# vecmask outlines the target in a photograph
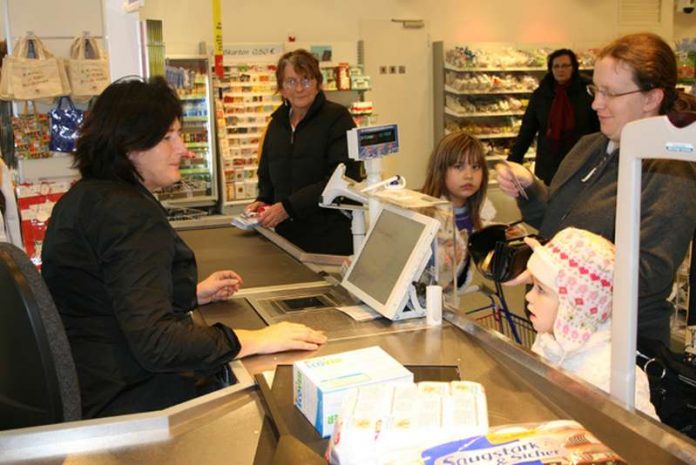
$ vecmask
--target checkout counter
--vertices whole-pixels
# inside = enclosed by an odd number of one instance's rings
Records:
[[[0,463],[67,464],[107,465],[127,463],[168,464],[226,464],[319,463],[327,444],[292,404],[290,365],[300,359],[378,345],[404,365],[414,369],[416,380],[446,380],[456,376],[483,384],[487,395],[490,426],[573,418],[632,464],[673,464],[696,463],[696,443],[645,416],[622,409],[603,392],[546,366],[532,353],[468,318],[463,310],[446,308],[442,326],[426,326],[424,318],[392,322],[385,319],[357,322],[332,307],[352,298],[337,285],[337,262],[328,257],[304,255],[273,234],[262,235],[222,225],[216,227],[203,221],[201,226],[179,231],[195,252],[201,277],[219,268],[232,268],[244,276],[244,288],[229,301],[202,306],[199,316],[209,323],[222,322],[232,327],[254,329],[278,321],[302,322],[324,331],[329,341],[316,352],[291,352],[250,357],[231,364],[240,383],[163,411],[0,432]],[[459,307],[468,306],[466,296]]]

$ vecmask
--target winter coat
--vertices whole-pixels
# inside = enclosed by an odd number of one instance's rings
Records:
[[[328,101],[320,90],[305,116],[293,131],[290,122],[290,106],[284,104],[273,113],[264,139],[258,172],[259,182],[259,200],[269,204],[281,202],[290,217],[276,227],[275,231],[307,252],[348,255],[352,254],[352,238],[350,220],[339,211],[319,207],[320,196],[329,178],[339,163],[343,163],[347,166],[346,174],[357,181],[360,177],[360,167],[358,163],[348,158],[346,131],[356,126],[346,107]]]
[[[521,163],[525,154],[537,135],[537,141],[534,173],[548,185],[551,181],[563,159],[574,145],[582,136],[599,130],[599,122],[595,111],[591,108],[592,98],[587,92],[586,87],[589,82],[583,77],[578,75],[572,79],[567,90],[568,98],[573,109],[575,125],[574,130],[570,138],[565,141],[558,154],[551,153],[547,137],[548,119],[555,93],[554,89],[556,82],[552,74],[548,73],[533,93],[525,112],[519,134],[511,150],[508,160]]]
[[[556,368],[560,368],[609,393],[610,389],[611,359],[611,319],[607,319],[590,337],[580,348],[570,352],[565,351],[551,333],[542,333],[537,335],[531,350],[540,355],[543,359]],[[658,419],[656,412],[650,401],[650,390],[647,376],[639,367],[635,365],[635,408],[652,417]]]
[[[57,203],[53,210],[43,246],[43,275],[63,321],[76,365],[81,392],[84,416],[88,418],[161,409],[198,396],[201,384],[214,382],[211,375],[236,356],[242,347],[232,329],[219,324],[211,327],[193,324],[190,313],[197,305],[197,268],[193,253],[172,228],[161,205],[143,186],[115,181],[83,179],[74,185]]]

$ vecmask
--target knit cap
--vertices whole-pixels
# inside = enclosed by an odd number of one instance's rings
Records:
[[[612,306],[613,276],[615,256],[615,247],[611,242],[600,236],[585,230],[566,228],[556,234],[553,239],[543,246],[536,246],[527,266],[529,271],[541,282],[556,292],[559,302],[557,314],[553,329],[554,336],[566,352],[579,349],[597,329],[599,325],[609,318]]]

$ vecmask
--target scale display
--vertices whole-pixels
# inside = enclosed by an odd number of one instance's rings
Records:
[[[398,127],[396,124],[356,128],[348,130],[347,134],[349,155],[351,159],[360,160],[368,160],[399,152]]]

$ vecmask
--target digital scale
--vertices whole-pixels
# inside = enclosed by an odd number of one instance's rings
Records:
[[[347,131],[348,148],[350,159],[365,161],[379,158],[383,156],[393,154],[399,152],[398,127],[395,123],[386,125],[357,128]]]

